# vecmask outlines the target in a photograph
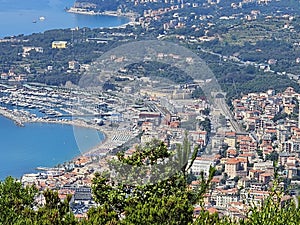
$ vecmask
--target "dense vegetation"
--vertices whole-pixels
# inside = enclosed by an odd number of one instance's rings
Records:
[[[136,5],[134,1],[122,0],[112,0],[114,1],[108,0],[76,0],[75,5],[75,6],[82,7],[87,9],[94,10],[102,12],[107,11],[121,11],[122,13],[133,12],[138,13],[142,15],[144,11],[144,10],[153,9],[153,10],[158,9],[165,6],[170,6],[176,4],[175,2],[171,4],[172,3],[166,3],[162,0],[154,1],[150,3],[149,2],[145,2],[142,4],[138,4]]]
[[[154,9],[154,10],[168,6],[177,5],[181,3],[181,0],[173,0],[175,1],[168,0],[144,1],[138,4],[135,4],[135,1],[123,0],[75,0],[75,6],[81,7],[102,12],[105,11],[114,11],[121,10],[121,12],[134,12],[142,14],[145,11],[143,10]],[[203,6],[198,9],[198,13],[203,14],[210,13],[215,10],[226,9],[226,11],[222,11],[222,15],[231,15],[237,12],[235,9],[231,7],[231,4],[234,3],[238,4],[241,0],[221,1],[213,7],[207,7],[207,0],[189,0],[188,3],[191,4],[196,3]],[[266,12],[275,12],[280,10],[285,9],[286,13],[299,13],[299,1],[295,0],[284,0],[272,2],[272,7],[266,7]],[[250,2],[244,5],[240,10],[244,13],[246,13],[257,7],[257,2]],[[187,9],[186,13],[191,13]],[[186,3],[185,1],[182,2]]]
[[[273,89],[279,92],[283,91],[289,86],[294,88],[298,92],[300,91],[300,87],[298,83],[294,80],[290,79],[287,75],[273,73],[271,72],[266,72],[259,70],[260,69],[251,65],[242,66],[230,61],[224,62],[220,62],[218,57],[203,53],[199,52],[199,56],[205,60],[216,77],[223,90],[227,93],[226,97],[230,99],[239,97],[241,94],[245,94],[255,92],[264,92],[270,89]]]
[[[149,28],[138,26],[128,26],[124,29],[93,29],[85,28],[77,29],[53,30],[26,36],[19,35],[15,41],[0,42],[0,73],[11,71],[27,75],[28,80],[38,82],[55,85],[64,85],[68,80],[76,84],[84,70],[68,70],[68,62],[75,59],[80,65],[89,64],[98,58],[110,49],[128,41],[139,40],[155,39],[160,35],[165,35],[167,39],[182,44],[195,52],[207,62],[208,66],[212,69],[229,98],[236,97],[243,93],[262,91],[271,88],[279,91],[288,86],[298,89],[298,84],[287,77],[286,73],[300,74],[300,64],[296,60],[299,56],[300,52],[298,44],[300,40],[299,33],[300,29],[299,22],[299,1],[294,0],[286,1],[274,1],[267,5],[259,5],[255,3],[244,4],[242,8],[232,9],[231,3],[240,1],[222,1],[218,4],[208,6],[206,0],[188,2],[203,4],[203,7],[187,7],[181,8],[176,11],[187,26],[183,28],[164,30],[162,25],[173,20],[174,11],[167,12],[157,20],[152,20]],[[159,7],[167,7],[178,3],[178,0],[171,3],[163,1],[152,2],[146,1],[142,4],[134,5],[134,1],[120,0],[76,0],[78,4],[83,3],[88,7],[95,7],[99,10],[114,10],[119,9],[124,12],[130,11],[143,12],[148,9],[155,9]],[[169,72],[167,66],[162,69],[158,65],[148,64],[143,69],[150,67],[154,70],[143,73],[147,76],[171,77],[181,83],[189,83],[192,79],[179,71],[173,70]],[[211,15],[228,16],[232,15],[249,14],[254,9],[259,9],[261,13],[256,20],[248,21],[240,18],[229,20],[220,20],[219,17],[201,20],[190,15]],[[225,61],[218,56],[200,52],[198,48],[202,48],[228,58],[234,56],[245,62],[248,61],[268,65],[275,73],[265,73],[257,67],[250,65],[243,65],[230,60]],[[22,48],[27,46],[43,47],[44,52],[40,53],[32,50],[29,56],[22,57]],[[51,48],[51,42],[57,40],[63,40],[68,42],[68,48],[59,50]],[[189,43],[189,39],[205,36],[219,37],[212,41],[202,43],[198,42]],[[288,14],[293,15],[293,19],[282,18],[280,13],[283,9]],[[185,41],[178,41],[175,37],[179,35],[185,36]],[[198,97],[202,95],[198,89],[193,93],[193,97]],[[265,15],[274,15],[269,19],[265,19]],[[271,58],[273,63],[267,64]],[[279,75],[275,72],[285,72]],[[50,71],[47,66],[53,67]],[[207,27],[208,23],[214,25]],[[288,28],[283,28],[288,24]]]
[[[193,82],[193,78],[178,68],[167,64],[155,61],[143,61],[145,62],[131,64],[126,67],[128,75],[129,74],[135,74],[135,75],[143,77],[143,76],[150,77],[160,77],[168,79],[176,83],[182,84],[191,83]]]
[[[101,56],[101,54],[111,48],[117,46],[116,41],[112,38],[99,33],[99,29],[92,30],[88,28],[84,28],[80,29],[59,29],[46,31],[43,33],[37,33],[26,36],[21,35],[17,37],[18,41],[10,38],[5,38],[8,42],[0,42],[0,73],[7,73],[11,70],[17,74],[21,73],[25,74],[28,81],[38,82],[53,85],[64,85],[68,81],[77,84],[84,70],[69,70],[69,61],[75,60],[81,65],[89,64],[96,59]],[[53,49],[50,44],[54,41],[68,41],[67,49]],[[23,47],[40,47],[43,49],[43,53],[31,50],[27,56],[22,56],[23,51]],[[107,42],[101,43],[97,42],[97,38],[100,40],[107,40]],[[108,29],[109,33],[115,31],[115,29]],[[122,40],[124,38],[119,36],[118,40]]]
[[[136,184],[114,180],[106,173],[96,175],[93,181],[93,187],[94,198],[98,205],[88,211],[88,218],[78,221],[69,209],[70,195],[63,202],[59,198],[57,192],[49,190],[43,191],[43,197],[45,200],[45,204],[39,205],[36,200],[43,198],[34,187],[22,187],[21,183],[9,177],[0,183],[0,224],[69,224],[95,224],[99,225],[112,224],[192,224],[200,225],[209,224],[258,224],[262,225],[289,224],[297,224],[300,219],[300,212],[294,202],[288,202],[284,205],[281,204],[282,193],[274,184],[270,197],[266,200],[261,208],[255,207],[251,207],[245,219],[237,220],[231,218],[225,217],[220,218],[217,214],[210,214],[208,211],[200,210],[198,217],[194,217],[193,212],[194,205],[203,206],[203,196],[208,191],[210,181],[214,174],[215,170],[211,168],[209,177],[205,179],[203,174],[199,177],[200,183],[199,187],[194,190],[187,188],[191,180],[187,171],[190,165],[185,162],[178,171],[169,177],[163,180],[158,180],[154,183]],[[146,163],[153,166],[157,161],[171,155],[164,144],[158,141],[154,141],[143,148],[138,148],[136,152],[132,156],[127,158],[122,154],[118,155],[118,162],[127,164],[137,168]],[[192,154],[194,160],[197,150],[196,148],[192,153],[189,144],[186,139],[181,147],[180,145],[176,151],[177,160],[186,160],[188,155]],[[125,174],[120,173],[122,177]]]

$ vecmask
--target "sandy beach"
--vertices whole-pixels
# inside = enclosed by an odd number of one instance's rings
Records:
[[[96,155],[103,156],[110,152],[112,150],[121,145],[125,143],[134,137],[134,135],[131,131],[127,130],[123,130],[113,129],[107,125],[100,126],[95,124],[88,124],[81,120],[75,119],[77,120],[69,120],[49,119],[33,117],[29,115],[23,116],[25,115],[20,115],[20,112],[16,111],[9,110],[2,107],[0,107],[0,115],[1,115],[15,122],[19,126],[24,126],[28,123],[49,123],[62,124],[93,129],[98,131],[104,134],[104,138],[102,142],[82,154],[86,156]]]

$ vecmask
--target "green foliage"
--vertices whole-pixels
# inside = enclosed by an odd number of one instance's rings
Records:
[[[74,216],[71,212],[70,210],[69,203],[72,197],[71,195],[68,195],[64,201],[61,201],[59,197],[58,198],[58,193],[51,190],[45,190],[43,194],[45,198],[46,204],[38,210],[35,219],[41,223],[39,224],[48,225],[56,224],[59,225],[69,225],[76,224],[76,220]]]
[[[201,111],[202,114],[206,116],[208,116],[210,113],[210,109],[209,108],[205,108],[205,109]]]
[[[195,88],[192,92],[192,96],[191,97],[196,99],[199,98],[205,98],[205,95],[203,91],[200,87]]]
[[[44,193],[46,204],[38,208],[38,210],[34,210],[34,207],[38,207],[35,201],[35,198],[37,194],[37,189],[32,186],[23,187],[22,184],[11,177],[7,177],[4,181],[0,183],[0,205],[1,209],[0,214],[0,224],[7,224],[5,225],[14,224],[23,224],[50,225],[72,225],[77,223],[74,216],[71,212],[69,208],[69,201],[71,200],[71,196],[68,196],[62,203],[58,196],[58,193],[47,189]]]
[[[104,204],[96,208],[91,208],[88,212],[88,220],[84,221],[83,220],[83,224],[90,225],[113,225],[118,224],[119,218],[117,212],[113,210],[109,207],[107,203]]]
[[[201,173],[199,178],[200,184],[195,190],[188,189],[188,176],[187,172],[190,167],[190,163],[183,163],[181,169],[171,176],[153,183],[140,184],[138,185],[119,183],[115,183],[113,177],[108,174],[96,174],[93,183],[93,189],[94,199],[100,205],[89,210],[87,220],[77,221],[68,206],[72,196],[68,196],[64,201],[60,200],[57,192],[47,190],[43,192],[45,199],[45,204],[34,210],[35,203],[34,198],[37,197],[37,190],[33,187],[22,187],[21,183],[9,177],[4,181],[0,183],[0,224],[4,224],[65,225],[72,225],[79,224],[83,225],[152,224],[162,225],[173,224],[184,225],[188,224],[203,225],[211,224],[224,225],[236,224],[245,225],[291,225],[298,224],[300,220],[300,212],[294,200],[283,201],[283,190],[277,186],[279,182],[276,172],[270,195],[261,205],[253,205],[247,214],[245,219],[232,219],[228,217],[221,217],[216,213],[211,214],[203,209],[204,201],[203,197],[210,187],[210,182],[215,173],[215,169],[211,168],[207,178]],[[146,162],[138,159],[152,159],[153,166],[161,158],[169,155],[165,148],[164,144],[156,141],[154,145],[148,144],[143,154],[142,148],[131,158],[126,158],[120,154],[119,159],[134,165],[137,160],[137,165],[141,165]],[[180,161],[185,161],[187,156],[192,155],[189,161],[193,162],[197,148],[192,153],[190,145],[186,136],[182,146],[178,146],[176,159]],[[195,220],[193,215],[193,210],[195,205],[200,205],[200,210]],[[166,151],[161,154],[157,151],[160,150]]]
[[[187,174],[192,163],[196,159],[198,148],[192,151],[186,134],[183,144],[178,146],[175,152],[172,154],[168,151],[164,143],[157,140],[155,140],[142,148],[138,147],[135,153],[130,157],[125,157],[123,153],[118,154],[119,160],[132,166],[137,167],[141,167],[145,164],[153,166],[163,162],[162,159],[168,157],[174,157],[169,159],[175,159],[176,163],[163,165],[169,167],[178,169],[168,177],[164,177],[164,179],[158,179],[154,182],[146,183],[142,184],[128,183],[128,180],[122,181],[114,177],[110,177],[106,174],[100,175],[98,173],[93,181],[93,191],[95,199],[102,208],[89,211],[89,218],[93,219],[97,218],[96,212],[105,210],[106,214],[111,216],[113,221],[118,220],[114,213],[126,216],[117,222],[119,224],[190,224],[193,220],[193,208],[194,204],[202,204],[203,200],[203,196],[207,191],[215,170],[211,169],[209,178],[205,179],[203,172],[201,176],[201,184],[197,190],[189,190],[187,187],[188,183]],[[107,224],[106,220],[101,222],[98,218],[100,224]],[[131,174],[130,169],[126,173]],[[146,175],[146,172],[141,175]]]
[[[285,113],[279,112],[281,113],[276,114],[272,120],[275,122],[278,122],[276,121],[280,120],[284,119],[288,117],[288,115],[289,114]]]
[[[275,151],[271,152],[270,154],[266,155],[265,159],[266,157],[266,160],[270,160],[274,162],[277,162],[278,160],[279,154]]]
[[[208,134],[209,135],[211,131],[211,122],[209,118],[205,118],[205,120],[200,122],[199,125],[201,128],[202,126],[202,129],[206,131]]]
[[[20,221],[25,221],[27,217],[31,217],[34,213],[32,209],[34,205],[34,198],[37,192],[37,190],[33,187],[22,187],[22,184],[11,177],[7,177],[3,182],[0,182],[0,224],[14,224]]]
[[[144,62],[136,63],[126,66],[127,72],[128,74],[132,74],[137,75],[149,77],[159,77],[166,78],[173,82],[183,84],[187,83],[191,83],[194,79],[192,77],[182,70],[176,67],[169,65],[165,63],[154,61],[146,61]],[[197,92],[201,93],[200,88],[198,88]]]
[[[179,191],[175,193],[160,197],[154,195],[150,197],[147,201],[143,202],[139,201],[136,205],[132,205],[126,208],[125,219],[120,224],[155,224],[159,225],[166,224],[188,224],[192,222],[193,207],[189,202],[187,193]]]
[[[253,206],[250,211],[247,220],[242,221],[239,223],[243,224],[252,225],[290,225],[299,224],[300,216],[300,212],[299,210],[294,203],[294,201],[285,204],[285,205],[281,202],[282,198],[275,198],[275,196],[271,195],[264,203],[262,207]]]
[[[113,184],[109,176],[97,174],[93,181],[93,191],[95,199],[99,206],[95,208],[91,208],[88,213],[88,220],[84,220],[80,222],[76,221],[73,214],[69,211],[69,203],[71,196],[69,196],[62,202],[58,197],[57,192],[46,190],[43,194],[47,203],[34,212],[32,208],[36,191],[34,188],[30,187],[23,188],[20,183],[8,177],[0,186],[2,212],[1,217],[2,223],[10,224],[98,224],[150,224],[232,224],[238,221],[232,221],[226,217],[221,218],[216,214],[211,214],[203,209],[200,212],[197,219],[193,221],[193,208],[195,204],[203,206],[203,195],[208,191],[215,169],[211,168],[208,178],[206,180],[202,172],[200,176],[200,184],[197,190],[188,190],[187,172],[191,165],[183,163],[182,169],[172,176],[164,180],[159,180],[155,183],[150,184],[138,185]],[[280,201],[274,201],[274,197],[280,200],[281,194],[274,189],[273,194],[262,207],[253,207],[249,213],[247,219],[237,222],[240,224],[284,224],[289,217],[292,224],[299,219],[299,213],[293,204],[289,204],[284,207],[280,207]],[[154,148],[149,148],[144,154],[140,149],[136,155],[129,159],[120,156],[121,160],[126,161],[132,164],[137,160],[140,166],[139,159],[147,157],[152,158],[152,163],[157,162],[158,159],[169,154],[159,154]],[[190,152],[190,145],[186,137],[181,147],[179,146],[177,150],[179,160],[186,161],[186,158]],[[195,150],[192,156],[192,162],[195,157]],[[14,201],[10,201],[11,193],[13,197]],[[164,149],[162,143],[159,149]],[[269,218],[274,218],[271,223]],[[121,220],[121,215],[125,216]]]
[[[210,212],[203,210],[201,210],[198,216],[198,217],[193,224],[196,225],[222,225],[231,224],[228,222],[227,224],[227,222],[224,218],[223,220],[218,217],[220,216],[216,213],[211,214]]]
[[[170,168],[175,168],[176,164],[174,164],[172,160],[167,162],[166,158],[172,157],[165,144],[158,140],[153,140],[152,142],[148,143],[142,148],[140,146],[136,147],[136,150],[133,155],[129,157],[125,157],[123,151],[117,154],[119,160],[112,160],[109,165],[110,167],[110,171],[114,171],[114,181],[125,184],[128,183],[138,184],[149,183],[153,183],[157,181],[157,179],[168,177],[170,175],[175,173]],[[159,160],[162,163],[158,163]]]
[[[143,161],[147,161],[152,165],[156,164],[158,160],[170,156],[170,154],[167,149],[165,144],[162,142],[158,140],[153,140],[152,142],[146,143],[146,144],[143,148],[139,147],[136,148],[136,152],[131,157],[125,158],[123,153],[118,153],[118,158],[120,161],[129,165],[134,165],[141,166],[143,163]]]

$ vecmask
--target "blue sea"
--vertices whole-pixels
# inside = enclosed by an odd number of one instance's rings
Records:
[[[128,18],[108,16],[95,16],[74,14],[65,12],[65,8],[73,5],[75,0],[0,0],[0,38],[13,35],[37,33],[52,29],[62,28],[89,27],[87,28],[110,27],[115,27],[129,22]],[[44,20],[40,20],[40,17],[44,17]]]
[[[80,128],[76,130],[76,137],[74,136],[73,127],[66,125],[37,123],[35,124],[26,124],[25,127],[18,127],[11,121],[0,116],[0,181],[9,175],[19,178],[22,174],[26,173],[35,172],[35,168],[39,166],[53,166],[70,160],[76,156],[98,144],[104,139],[103,134],[90,129]],[[0,0],[0,38],[23,34],[29,34],[43,32],[50,29],[84,27],[94,28],[101,27],[112,27],[121,25],[128,22],[128,18],[123,18],[107,16],[94,16],[73,14],[65,12],[65,8],[73,6],[74,0]],[[44,20],[39,19],[44,16]]]
[[[29,123],[22,127],[17,126],[14,122],[1,116],[0,117],[0,181],[9,175],[19,178],[24,173],[36,172],[35,167],[44,166],[50,167],[70,161],[73,158],[80,155],[100,143],[105,139],[103,134],[92,129],[75,127],[76,136],[74,136],[73,127],[69,125],[38,123]]]

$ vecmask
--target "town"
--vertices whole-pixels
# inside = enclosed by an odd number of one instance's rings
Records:
[[[95,204],[92,199],[91,184],[94,172],[102,172],[108,169],[108,161],[115,157],[115,153],[121,149],[129,156],[135,151],[135,144],[143,145],[155,138],[165,142],[172,150],[176,143],[182,143],[186,130],[188,130],[188,138],[191,144],[206,149],[199,152],[190,170],[193,175],[197,177],[203,171],[207,176],[211,166],[216,167],[217,171],[212,181],[210,193],[205,196],[205,206],[210,210],[234,217],[242,217],[251,203],[262,204],[264,198],[268,195],[269,185],[275,177],[274,170],[278,168],[278,175],[284,178],[284,182],[279,184],[284,188],[289,187],[289,195],[297,194],[297,188],[299,180],[299,143],[298,94],[291,88],[287,88],[283,93],[276,93],[273,89],[263,93],[251,93],[233,100],[233,118],[242,126],[243,132],[237,131],[230,125],[230,120],[223,115],[221,109],[212,108],[206,100],[175,98],[167,94],[157,97],[158,93],[153,96],[149,95],[139,102],[134,102],[121,110],[118,106],[124,99],[114,99],[110,96],[100,97],[91,93],[79,93],[87,103],[92,99],[93,104],[72,108],[66,100],[62,101],[62,107],[56,101],[63,98],[68,100],[77,99],[76,93],[63,89],[53,89],[49,87],[40,87],[25,85],[24,90],[1,86],[1,93],[9,93],[13,96],[19,96],[3,104],[10,105],[16,105],[15,109],[8,109],[1,105],[3,114],[18,118],[20,123],[33,122],[47,122],[64,123],[82,126],[87,126],[104,131],[107,140],[91,151],[83,154],[57,168],[43,168],[35,174],[24,174],[21,179],[24,185],[34,184],[40,190],[47,188],[52,188],[59,191],[59,196],[63,199],[68,194],[73,194],[73,212],[79,217],[85,216],[88,209]],[[43,102],[56,104],[57,111],[45,110],[45,115],[39,118],[32,110],[46,107]],[[175,112],[165,107],[167,101],[184,110]],[[196,188],[199,181],[195,180],[191,184],[191,188]],[[106,113],[99,109],[99,105],[106,105]],[[26,105],[26,99],[35,99],[30,105]],[[207,130],[204,121],[211,121]],[[102,123],[94,117],[98,113]],[[139,94],[133,95],[138,99],[143,95]],[[63,108],[65,114],[70,113],[64,118],[62,114]],[[99,111],[91,112],[91,106]],[[76,114],[76,118],[71,120],[72,114]],[[184,128],[188,122],[190,129]],[[195,206],[195,215],[197,215],[197,206]],[[132,138],[136,142],[129,142]],[[195,126],[191,126],[193,121]]]
[[[160,8],[147,10],[124,28],[90,30],[83,28],[68,29],[60,39],[47,38],[45,34],[3,38],[0,45],[18,49],[17,55],[12,56],[8,54],[2,58],[0,93],[0,114],[13,120],[18,126],[24,126],[28,123],[58,123],[90,128],[105,134],[105,140],[74,159],[52,168],[37,168],[36,173],[24,174],[20,180],[24,186],[34,185],[40,192],[49,188],[58,191],[60,199],[65,199],[69,193],[73,195],[70,205],[73,212],[77,218],[86,218],[89,209],[97,205],[92,196],[92,181],[96,174],[109,170],[109,161],[115,159],[120,151],[128,158],[136,151],[137,146],[142,146],[154,140],[161,140],[171,152],[187,138],[191,146],[200,149],[189,171],[193,181],[189,184],[189,189],[198,189],[201,173],[208,177],[211,166],[217,169],[211,182],[209,192],[204,195],[204,210],[233,218],[245,218],[251,205],[261,206],[270,194],[270,188],[279,177],[281,181],[278,185],[286,192],[281,201],[291,201],[298,193],[300,182],[300,149],[299,78],[297,74],[300,70],[298,25],[298,18],[292,9],[288,12],[270,11],[268,7],[276,2],[269,0],[245,0],[227,5],[221,1],[208,0],[203,3],[179,1],[166,1]],[[103,58],[102,54],[119,44],[137,41],[154,44],[152,37],[159,41],[172,41],[187,48],[205,61],[212,71],[213,76],[189,74],[184,70],[191,65],[202,73],[204,68],[199,69],[194,58],[183,54],[175,54],[151,51],[152,57],[147,55],[130,65],[122,65],[128,59],[116,53]],[[247,32],[248,27],[258,23],[265,29],[274,28],[271,32],[265,32],[262,39],[260,29],[252,33],[259,39],[246,37],[240,31]],[[264,46],[259,43],[264,41],[278,43],[279,54],[268,53]],[[117,71],[107,70],[100,76],[97,72],[97,80],[90,81],[86,76],[103,69],[100,65],[111,65]],[[221,84],[215,89],[207,90],[215,78]],[[154,3],[158,1],[134,1],[135,6]],[[80,53],[81,48],[93,49],[87,57]],[[194,217],[198,216],[203,207],[195,204]],[[98,85],[100,89],[81,87],[85,83]],[[157,72],[146,76],[146,68],[150,68]],[[88,14],[83,3],[78,10]],[[292,49],[286,58],[282,49]],[[35,200],[42,204],[45,200],[41,195]],[[35,40],[35,36],[43,35],[45,40]],[[159,63],[151,64],[153,54]],[[248,6],[257,5],[257,10],[249,10]],[[56,60],[46,61],[50,54]],[[229,8],[225,14],[221,6]],[[8,60],[17,57],[13,64]],[[233,70],[225,70],[226,65]],[[80,52],[75,57],[73,52]],[[178,70],[173,70],[180,63]],[[222,13],[215,14],[216,9]]]

